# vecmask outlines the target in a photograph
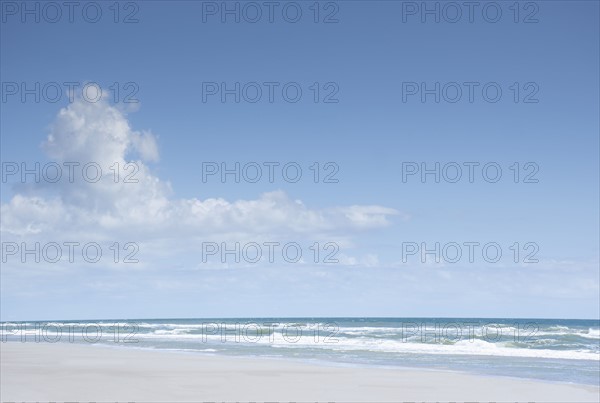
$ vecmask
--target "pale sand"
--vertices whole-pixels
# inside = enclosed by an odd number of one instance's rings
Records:
[[[45,344],[9,342],[1,343],[0,400],[5,401],[213,401],[294,401],[396,402],[410,400],[429,401],[508,401],[599,402],[600,389],[595,387],[567,385],[506,378],[478,376],[452,372],[324,366],[278,360],[222,357],[168,352],[67,344]]]

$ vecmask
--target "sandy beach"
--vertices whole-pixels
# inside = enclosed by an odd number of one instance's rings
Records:
[[[431,401],[485,401],[596,402],[600,395],[600,389],[594,387],[540,382],[496,377],[487,377],[451,372],[326,366],[279,360],[221,357],[163,351],[153,351],[85,345],[61,344],[44,344],[10,342],[1,344],[1,401],[326,401],[365,402],[370,401],[393,402],[412,400]]]

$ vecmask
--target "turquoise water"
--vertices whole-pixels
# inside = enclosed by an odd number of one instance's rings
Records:
[[[256,356],[324,362],[342,365],[376,366],[447,370],[600,386],[600,320],[445,318],[441,319],[423,318],[246,318],[242,319],[145,319],[88,321],[21,322],[2,323],[2,340],[29,343],[56,342],[106,344],[135,348],[165,349],[210,354],[236,356]]]

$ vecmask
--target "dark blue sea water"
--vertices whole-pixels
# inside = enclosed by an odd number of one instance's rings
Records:
[[[433,318],[255,318],[231,319],[149,319],[81,321],[25,322],[2,323],[2,340],[35,343],[52,342],[106,344],[131,348],[166,349],[205,354],[281,358],[328,363],[334,365],[349,365],[450,370],[482,374],[526,378],[600,386],[600,320],[531,319]]]

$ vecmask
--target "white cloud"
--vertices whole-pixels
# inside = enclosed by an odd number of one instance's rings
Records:
[[[375,254],[368,254],[362,257],[358,257],[348,256],[347,254],[341,253],[338,258],[340,264],[348,266],[368,267],[369,268],[379,267],[380,265],[379,257]]]
[[[393,215],[397,215],[399,214],[397,210],[375,205],[364,206],[356,205],[338,209],[350,221],[359,227],[368,228],[389,225],[388,216]]]
[[[148,132],[142,133],[132,130],[125,116],[115,107],[109,105],[106,100],[101,100],[95,103],[88,102],[82,99],[78,99],[65,108],[61,109],[51,128],[49,136],[43,146],[49,157],[60,162],[69,161],[95,161],[103,167],[108,167],[117,162],[124,163],[126,154],[130,151],[136,152],[145,160],[152,161],[158,159],[158,150],[154,136]]]
[[[132,144],[134,149],[138,151],[143,160],[155,162],[159,160],[159,156],[158,147],[155,137],[149,132],[141,132],[143,133],[133,132],[131,138]]]
[[[281,191],[268,192],[253,200],[228,201],[222,198],[182,199],[173,198],[170,185],[152,174],[145,162],[158,160],[160,153],[153,133],[134,131],[123,113],[103,100],[93,104],[80,99],[61,110],[50,128],[50,134],[42,146],[49,158],[60,164],[77,162],[73,183],[68,182],[66,172],[61,182],[35,187],[26,194],[18,194],[1,206],[0,230],[4,236],[24,238],[32,236],[49,239],[68,236],[84,236],[95,238],[106,238],[113,234],[126,235],[141,242],[157,239],[170,239],[178,241],[187,236],[215,235],[220,236],[284,236],[322,237],[327,234],[345,236],[354,231],[382,227],[390,224],[389,217],[400,213],[393,209],[375,205],[334,207],[320,210],[312,209]],[[80,175],[83,166],[91,161],[101,167],[103,176],[96,182],[82,180]],[[137,183],[124,183],[125,177],[135,171],[132,177]],[[90,167],[91,177],[95,175],[95,167]],[[116,172],[120,176],[115,184]]]

